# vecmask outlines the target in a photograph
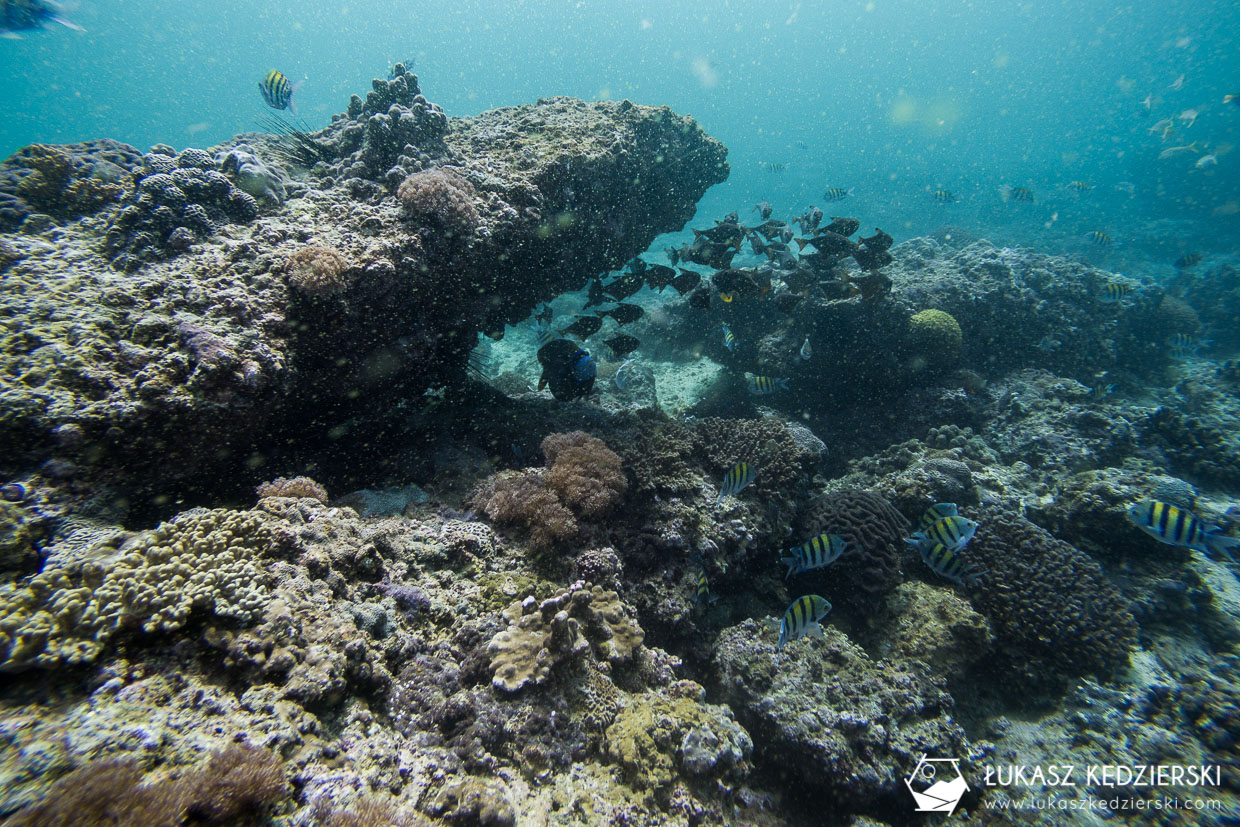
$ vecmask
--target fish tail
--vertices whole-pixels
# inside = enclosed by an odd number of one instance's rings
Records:
[[[1233,563],[1238,562],[1232,551],[1233,548],[1240,547],[1240,537],[1232,537],[1215,533],[1207,533],[1206,538],[1206,544],[1207,548],[1216,553],[1220,553],[1227,557]]]
[[[780,562],[788,566],[788,571],[785,580],[789,579],[795,571],[797,567],[797,557],[781,557]]]

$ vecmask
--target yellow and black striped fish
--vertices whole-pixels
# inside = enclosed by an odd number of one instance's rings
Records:
[[[955,503],[935,503],[927,508],[921,517],[919,525],[919,530],[923,532],[927,530],[936,522],[941,519],[958,515],[958,509]]]
[[[696,587],[695,602],[698,606],[702,606],[712,602],[710,592],[709,581],[705,570],[703,568],[699,574]]]
[[[853,194],[855,187],[848,188],[836,187],[832,187],[825,190],[824,197],[827,202],[838,202]]]
[[[1174,352],[1178,355],[1184,356],[1194,354],[1202,347],[1212,344],[1212,340],[1203,340],[1192,334],[1179,332],[1170,336],[1168,342]]]
[[[1174,262],[1174,266],[1180,270],[1187,269],[1193,267],[1201,262],[1203,258],[1202,254],[1194,253],[1190,253],[1181,257]]]
[[[723,343],[728,350],[735,351],[737,344],[735,336],[728,325],[726,323],[722,323]],[[730,295],[725,301],[731,301]]]
[[[937,544],[942,544],[954,552],[959,552],[973,537],[978,526],[976,522],[960,516],[956,515],[944,517],[934,522],[926,529],[915,532],[911,538],[905,538],[905,541],[921,552]]]
[[[1092,243],[1099,246],[1107,246],[1112,243],[1112,239],[1110,235],[1103,231],[1098,230],[1094,230],[1086,233],[1086,238]]]
[[[724,496],[735,496],[752,482],[756,476],[756,470],[746,462],[738,462],[726,472],[717,501],[717,506]]]
[[[292,107],[292,98],[295,88],[284,74],[274,69],[267,73],[263,81],[259,83],[259,89],[267,105],[278,110],[290,109],[296,115],[296,111]]]
[[[972,585],[978,573],[962,561],[958,554],[954,552],[942,543],[936,543],[928,548],[922,548],[921,555],[923,562],[937,574],[960,585]]]
[[[832,609],[831,605],[825,598],[811,594],[797,598],[786,611],[781,623],[777,650],[777,654],[786,643],[808,634],[821,638],[822,631],[819,622]]]
[[[830,565],[842,555],[847,544],[839,535],[823,533],[789,551],[789,556],[782,557],[780,562],[788,566],[787,579],[796,574]]]
[[[1133,289],[1130,283],[1124,282],[1112,281],[1103,286],[1099,300],[1106,302],[1117,302],[1130,293]]]
[[[1088,192],[1094,189],[1094,185],[1084,181],[1077,180],[1069,182],[1068,187],[1073,190],[1081,193]]]
[[[749,376],[747,379],[747,385],[749,393],[756,395],[768,395],[780,390],[789,390],[789,379],[785,378],[774,378],[762,376]]]
[[[959,199],[950,191],[942,189],[933,191],[932,198],[938,203],[956,203]]]
[[[1033,191],[1028,188],[1005,186],[1000,188],[1000,192],[1002,200],[1020,203],[1032,203],[1036,200]]]
[[[1240,544],[1240,539],[1223,535],[1218,527],[1207,524],[1192,513],[1173,504],[1152,500],[1144,500],[1130,506],[1127,512],[1129,517],[1138,527],[1161,543],[1193,549],[1204,552],[1211,550],[1224,552],[1230,557],[1230,549]]]

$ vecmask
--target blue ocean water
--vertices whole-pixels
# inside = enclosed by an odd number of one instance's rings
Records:
[[[0,43],[0,156],[33,142],[60,143],[108,136],[138,145],[207,146],[259,126],[266,112],[255,85],[274,66],[302,84],[295,96],[301,118],[316,128],[398,59],[410,62],[428,97],[456,116],[559,94],[667,105],[692,116],[729,147],[733,174],[699,203],[700,214],[715,217],[764,197],[788,211],[821,201],[824,186],[855,188],[850,211],[904,239],[952,223],[1007,243],[1036,243],[1048,250],[1089,251],[1083,234],[1100,229],[1116,239],[1112,264],[1192,250],[1218,253],[1234,247],[1240,222],[1240,155],[1231,154],[1240,124],[1240,106],[1222,104],[1224,94],[1240,92],[1236,71],[1238,9],[1208,0],[1108,4],[891,0],[816,3],[725,0],[718,2],[461,2],[438,4],[356,0],[338,3],[84,1],[68,14],[85,32],[55,26]],[[1034,205],[1005,205],[996,192],[1003,184],[1033,189]],[[1162,150],[1194,142],[1197,149],[1159,160]],[[1085,198],[1065,187],[1075,179],[1095,186]],[[930,195],[949,189],[960,201],[939,205]],[[1174,125],[1166,137],[1152,126],[1169,117]],[[1195,164],[1208,153],[1219,163],[1199,169]]]

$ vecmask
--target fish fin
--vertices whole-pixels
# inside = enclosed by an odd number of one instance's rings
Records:
[[[783,390],[790,390],[789,379],[785,378],[777,379],[777,383]]]
[[[537,388],[538,391],[542,391],[546,387],[547,381],[546,377],[542,376],[539,380]]]
[[[1212,533],[1207,533],[1206,538],[1206,544],[1207,548],[1214,552],[1223,554],[1232,562],[1239,562],[1232,553],[1232,549],[1240,546],[1240,537],[1231,537],[1224,535]]]
[[[796,571],[797,567],[797,557],[781,557],[780,562],[788,566],[788,571],[785,580],[789,579]]]
[[[807,243],[809,243],[810,239],[797,238],[793,239],[799,244],[799,249],[803,250]]]
[[[820,622],[814,622],[809,628],[805,636],[820,640],[824,640],[824,633]]]

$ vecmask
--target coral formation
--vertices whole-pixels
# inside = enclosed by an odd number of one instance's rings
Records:
[[[627,489],[627,481],[622,470],[621,458],[608,448],[604,442],[580,430],[568,433],[551,434],[542,441],[541,449],[549,465],[543,476],[543,483],[577,514],[586,520],[595,521],[604,516],[615,506]]]
[[[104,237],[104,246],[116,270],[133,271],[153,260],[183,252],[195,242],[211,236],[218,226],[230,222],[247,223],[258,217],[259,209],[254,198],[234,185],[227,176],[216,170],[214,159],[202,149],[187,149],[175,156],[154,151],[142,157],[142,170],[134,173],[134,189],[112,218]]]
[[[1137,626],[1123,596],[1093,559],[1017,514],[999,506],[982,506],[973,516],[980,524],[967,552],[969,561],[985,571],[978,586],[970,592],[973,603],[989,620],[998,641],[998,652],[990,665],[1018,677],[1022,686],[1061,681],[1089,673],[1111,674],[1126,664],[1137,639]]]
[[[535,471],[502,472],[489,478],[471,494],[470,500],[474,507],[481,509],[489,519],[499,524],[519,525],[529,530],[531,544],[537,549],[549,549],[577,537],[579,526],[573,514],[543,482],[539,473]]]
[[[627,661],[641,645],[644,634],[615,592],[578,583],[567,591],[541,602],[529,597],[513,604],[503,612],[510,626],[495,636],[488,645],[494,686],[509,692],[516,692],[528,686],[542,684],[550,677],[552,669],[563,661],[593,649],[596,657],[612,664]]]
[[[312,296],[328,296],[344,291],[349,287],[350,281],[346,272],[349,268],[349,261],[336,250],[316,245],[310,245],[299,249],[289,256],[284,268],[288,275],[290,285],[301,293]]]
[[[1141,424],[1142,431],[1150,444],[1159,447],[1168,458],[1171,470],[1200,479],[1227,485],[1240,484],[1240,447],[1222,428],[1213,426],[1201,417],[1188,415],[1172,407],[1160,406],[1147,416]]]
[[[421,222],[442,233],[468,239],[479,222],[479,216],[473,202],[476,196],[473,186],[464,178],[453,170],[444,167],[410,174],[398,187],[397,196],[407,217],[413,222]]]
[[[312,479],[304,476],[289,478],[278,477],[271,481],[260,484],[256,489],[255,493],[259,498],[274,497],[311,498],[325,504],[329,501],[326,489]]]
[[[136,763],[117,760],[100,760],[76,769],[53,784],[42,801],[25,808],[4,823],[18,827],[172,827],[185,824],[219,825],[258,825],[266,811],[289,795],[289,788],[280,759],[267,750],[236,743],[211,756],[204,765],[180,776],[146,782]]]
[[[798,483],[813,471],[821,457],[821,449],[803,440],[799,442],[796,433],[783,421],[774,417],[755,419],[732,419],[713,417],[696,421],[693,428],[694,449],[706,460],[709,471],[720,478],[734,464],[741,461],[750,463],[757,471],[753,486],[760,493],[790,501],[794,499]]]
[[[105,139],[57,146],[36,144],[22,149],[0,164],[0,232],[14,231],[31,214],[44,214],[63,220],[93,213],[122,196],[130,171],[140,160],[142,154],[132,146]]]
[[[916,356],[939,368],[950,366],[958,359],[963,347],[963,334],[959,324],[951,314],[938,309],[927,309],[914,314],[909,321],[909,335],[911,347]]]
[[[269,205],[278,206],[284,203],[292,183],[287,174],[279,166],[260,157],[253,148],[245,144],[238,144],[225,151],[216,152],[214,159],[221,172],[229,176],[236,186],[254,198]]]
[[[800,520],[799,536],[812,537],[824,532],[837,534],[848,543],[844,553],[832,567],[833,591],[829,594],[830,599],[870,601],[890,591],[901,582],[901,557],[905,548],[904,539],[911,531],[908,521],[886,500],[875,492],[859,490],[843,490],[824,494],[809,505]]]
[[[148,632],[180,629],[197,608],[247,624],[257,618],[266,604],[268,578],[259,560],[272,549],[273,537],[260,515],[251,512],[205,511],[184,513],[117,550],[102,548],[116,559],[85,559],[75,568],[45,568],[26,582],[0,584],[0,671],[14,671],[30,666],[84,663],[94,660],[116,633],[127,627]]]

